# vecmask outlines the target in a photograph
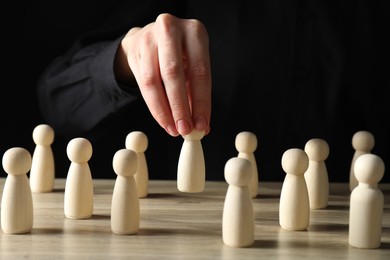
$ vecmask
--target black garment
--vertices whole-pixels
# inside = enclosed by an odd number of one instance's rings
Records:
[[[182,18],[196,18],[204,23],[209,33],[213,83],[211,133],[202,139],[206,165],[206,175],[208,180],[224,180],[224,165],[229,158],[238,155],[234,146],[235,136],[241,131],[252,131],[258,136],[258,147],[255,153],[259,172],[259,180],[282,180],[285,175],[280,165],[281,157],[284,151],[290,148],[302,148],[310,138],[323,138],[329,143],[330,153],[327,162],[330,181],[347,181],[349,177],[349,168],[353,153],[351,142],[352,135],[359,130],[367,130],[373,133],[377,141],[373,152],[389,163],[389,107],[385,89],[389,86],[387,61],[389,56],[382,30],[389,21],[382,6],[375,6],[369,1],[338,2],[322,1],[232,1],[223,2],[205,1],[147,1],[109,1],[100,4],[95,1],[67,2],[62,6],[52,6],[67,11],[63,17],[55,10],[44,12],[45,26],[53,26],[48,37],[56,50],[52,54],[59,55],[44,71],[37,85],[40,110],[46,122],[55,128],[56,138],[54,146],[57,160],[57,176],[65,176],[69,162],[65,153],[67,142],[72,138],[80,136],[88,138],[93,144],[94,152],[90,162],[93,178],[107,178],[115,176],[112,167],[112,159],[115,152],[124,147],[126,134],[134,130],[142,130],[148,135],[149,145],[146,154],[151,179],[175,179],[178,160],[183,139],[170,137],[152,118],[136,86],[122,86],[117,83],[113,74],[113,57],[122,37],[133,26],[143,26],[153,21],[160,13],[168,12]],[[79,39],[71,45],[72,38]]]

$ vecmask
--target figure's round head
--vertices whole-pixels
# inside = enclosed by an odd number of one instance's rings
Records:
[[[384,176],[385,166],[383,161],[379,156],[369,153],[361,155],[356,159],[354,166],[354,171],[356,179],[360,182],[370,184],[375,184],[379,182],[383,177]]]
[[[304,151],[307,153],[309,160],[318,161],[325,161],[329,155],[329,147],[328,143],[324,140],[319,138],[313,138],[308,141],[305,145]]]
[[[205,133],[204,131],[193,130],[190,134],[184,135],[183,136],[183,137],[185,140],[194,141],[200,140],[204,137]]]
[[[80,137],[72,139],[68,144],[67,147],[67,153],[68,157],[72,162],[81,163],[89,161],[92,156],[92,146],[89,140],[86,139],[81,137]]]
[[[282,156],[282,162],[281,162],[283,170],[288,174],[297,175],[304,175],[304,174],[308,167],[309,163],[309,159],[306,153],[302,149],[296,148],[291,148],[284,152]]]
[[[258,144],[256,135],[253,133],[248,131],[244,131],[237,134],[235,141],[235,146],[237,150],[237,151],[247,153],[253,153],[256,149]]]
[[[136,153],[140,153],[145,152],[148,146],[148,139],[145,133],[144,133],[140,131],[135,131],[131,132],[126,136],[125,145],[126,148],[135,151]]]
[[[355,150],[362,151],[366,151],[368,152],[372,150],[375,144],[375,140],[373,134],[367,131],[359,131],[355,133],[352,138],[352,145]]]
[[[250,162],[246,159],[238,157],[233,157],[226,162],[224,172],[226,182],[229,184],[237,186],[244,186],[249,185],[252,175],[252,167]]]
[[[37,126],[36,126],[33,131],[33,141],[38,145],[42,145],[47,146],[52,144],[54,140],[54,130],[49,125],[45,124],[41,124]]]
[[[120,176],[131,176],[135,174],[137,169],[137,155],[135,151],[126,148],[118,150],[114,155],[113,160],[113,168],[116,174]]]
[[[20,175],[27,174],[31,167],[32,159],[30,152],[24,148],[20,147],[15,147],[7,150],[4,154],[2,159],[2,163],[4,171],[8,174],[15,175]]]

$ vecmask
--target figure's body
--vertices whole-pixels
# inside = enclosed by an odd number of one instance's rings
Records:
[[[54,141],[54,130],[48,125],[44,124],[40,124],[34,128],[33,133],[33,139],[36,146],[33,153],[32,158],[32,164],[30,172],[30,184],[32,192],[50,192],[54,189],[55,173],[55,160],[51,145]]]
[[[32,161],[30,153],[25,149],[20,147],[14,147],[7,150],[4,154],[2,160],[4,171],[8,174],[4,184],[1,203],[1,227],[4,233],[15,234],[27,233],[31,231],[33,227],[33,201],[32,194],[27,173],[30,170]]]
[[[111,228],[114,233],[123,235],[130,234],[134,234],[138,232],[140,224],[140,207],[138,197],[137,186],[134,177],[135,172],[136,174],[138,161],[136,152],[128,149],[121,149],[116,152],[113,158],[113,167],[117,176],[114,187],[111,205]]]
[[[238,152],[237,156],[249,160],[252,166],[252,177],[249,186],[251,197],[254,198],[258,196],[259,190],[259,184],[258,169],[255,155],[254,154],[258,144],[256,135],[249,131],[241,131],[236,137],[235,142],[235,146]]]
[[[229,184],[224,203],[222,225],[222,230],[223,242],[227,245],[233,247],[246,247],[251,246],[254,242],[255,232],[254,213],[251,194],[250,193],[249,185],[251,180],[252,170],[252,166],[248,160],[243,158],[233,157],[226,162],[225,169],[225,178],[227,183]]]
[[[70,161],[71,161],[65,185],[64,200],[64,213],[67,218],[76,219],[86,219],[92,217],[94,204],[93,195],[94,197],[92,177],[88,162],[92,156],[92,145],[87,139],[79,137],[81,138],[74,138],[68,143],[67,152]]]
[[[308,190],[310,206],[311,209],[322,209],[328,207],[329,193],[329,181],[327,169],[325,162],[329,155],[329,146],[325,140],[318,138],[313,138],[306,143],[304,151],[307,153],[309,160],[309,165],[304,175],[306,183]]]
[[[375,143],[375,139],[373,135],[373,134],[368,131],[358,131],[353,135],[352,140],[352,145],[354,149],[354,153],[352,159],[350,168],[349,183],[349,187],[351,192],[358,184],[358,182],[354,173],[354,166],[355,162],[359,156],[367,153],[371,153],[371,151],[374,147]]]
[[[206,173],[204,155],[201,140],[204,135],[204,131],[193,131],[192,133],[183,136],[184,139],[181,151],[178,159],[177,180],[177,186],[179,191],[186,192],[202,192],[205,187]]]
[[[383,160],[379,156],[372,154],[365,154],[356,159],[354,167],[354,171],[359,185],[353,189],[350,196],[349,227],[349,244],[358,248],[378,248],[381,243],[382,223],[382,219],[384,207],[384,196],[382,191],[378,187],[378,182],[383,178],[385,167]]]
[[[280,197],[279,214],[279,222],[282,228],[289,230],[306,230],[309,225],[310,219],[310,206],[307,186],[304,178],[304,174],[308,167],[308,156],[303,150],[296,148],[291,148],[284,153],[282,157],[282,167],[286,174],[283,184]]]
[[[148,193],[149,180],[149,176],[147,160],[145,154],[145,152],[148,146],[148,139],[146,134],[140,131],[133,131],[127,135],[125,142],[125,147],[136,152],[138,157],[137,170],[134,176],[137,187],[138,197],[141,198],[147,197]]]

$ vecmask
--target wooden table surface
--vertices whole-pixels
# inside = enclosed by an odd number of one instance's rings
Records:
[[[0,259],[115,259],[119,258],[134,259],[297,259],[305,258],[314,259],[362,259],[366,260],[383,259],[390,259],[390,184],[379,184],[385,196],[381,247],[377,249],[357,249],[348,245],[349,192],[347,183],[330,183],[330,197],[328,209],[311,210],[310,223],[308,231],[287,231],[280,227],[278,217],[279,198],[282,184],[267,182],[259,184],[259,196],[253,199],[255,216],[255,243],[250,248],[231,248],[222,243],[222,212],[227,186],[226,182],[206,182],[205,192],[199,193],[182,193],[177,190],[175,181],[150,180],[148,197],[140,199],[141,222],[139,233],[132,235],[117,235],[112,233],[110,226],[110,207],[113,188],[115,180],[94,180],[94,213],[92,219],[74,220],[65,218],[63,208],[65,179],[56,179],[54,192],[33,194],[34,210],[34,225],[31,233],[15,235],[6,234],[0,231]],[[0,178],[1,193],[4,183],[4,178]]]

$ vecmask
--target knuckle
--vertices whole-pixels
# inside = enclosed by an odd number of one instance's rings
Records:
[[[149,46],[153,45],[154,41],[154,36],[152,31],[145,31],[142,35],[142,36],[140,40],[140,45],[143,46]]]
[[[151,90],[155,88],[157,84],[157,81],[153,75],[149,73],[142,73],[144,74],[140,75],[139,79],[138,79],[140,87],[142,87],[145,91]]]
[[[162,77],[163,77],[168,80],[177,78],[179,74],[181,69],[181,64],[180,66],[179,61],[173,60],[168,60],[163,63],[160,69]]]
[[[170,107],[172,114],[174,118],[185,118],[186,116],[185,110],[182,103],[177,102],[170,102]]]
[[[207,66],[203,63],[195,63],[192,67],[190,71],[189,75],[191,79],[196,80],[204,81],[209,80],[211,76],[210,73],[208,66]]]
[[[187,30],[197,38],[200,38],[208,40],[208,34],[206,28],[202,22],[196,19],[189,19],[186,24]]]
[[[172,104],[170,105],[173,117],[177,119],[180,118],[186,118],[186,114],[183,112],[185,111],[181,105],[179,104]]]
[[[152,115],[155,120],[157,121],[160,126],[164,127],[170,123],[172,121],[170,116],[167,114],[159,110],[157,111],[152,111]]]
[[[162,13],[164,14],[160,14],[156,19],[156,23],[160,28],[161,29],[165,32],[166,32],[170,31],[173,25],[175,25],[176,17],[172,15],[167,13]]]
[[[155,119],[159,122],[159,124],[165,125],[166,122],[169,122],[169,115],[163,111],[161,110],[156,110],[152,111],[152,114]]]
[[[178,111],[182,111],[183,109],[183,108],[181,104],[176,102],[173,102],[169,105],[171,106],[171,110],[175,113],[175,112],[177,113]]]

